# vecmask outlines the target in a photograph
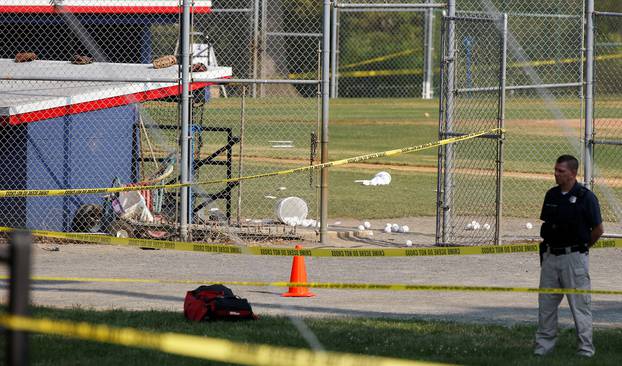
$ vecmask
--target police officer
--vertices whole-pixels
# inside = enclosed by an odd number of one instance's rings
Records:
[[[579,160],[570,155],[562,155],[557,160],[555,166],[555,178],[557,185],[546,193],[541,214],[542,228],[540,288],[567,288],[590,289],[589,262],[588,257],[589,249],[604,232],[598,200],[594,194],[576,181]],[[534,353],[538,355],[544,355],[552,351],[556,343],[558,320],[558,307],[563,298],[562,294],[541,294],[539,296],[539,320]],[[595,350],[592,340],[592,327],[591,296],[582,294],[566,294],[574,320],[578,341],[578,355],[590,357],[594,355]]]

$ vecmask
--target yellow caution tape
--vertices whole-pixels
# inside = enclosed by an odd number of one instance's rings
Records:
[[[167,189],[187,187],[198,185],[206,185],[228,183],[282,175],[286,175],[301,172],[360,162],[376,158],[389,157],[396,156],[402,154],[416,152],[479,137],[487,134],[496,133],[503,133],[505,129],[495,128],[496,129],[487,130],[427,143],[415,146],[373,153],[330,162],[284,170],[248,176],[234,178],[188,183],[181,183],[166,185],[148,185],[105,188],[52,189],[14,190],[0,190],[0,198],[7,197],[50,196],[96,194],[158,189],[167,188]]]
[[[390,70],[370,70],[352,71],[340,72],[339,75],[341,77],[360,77],[358,78],[367,77],[393,76],[404,75],[421,75],[424,71],[420,69],[392,69]]]
[[[386,61],[397,58],[414,54],[418,50],[412,49],[401,51],[381,56],[358,62],[343,65],[339,65],[338,69],[341,70],[354,68],[359,66],[363,66]],[[298,79],[296,80],[313,79],[317,74],[313,72],[305,72],[303,73],[290,73],[288,76],[289,79]],[[344,72],[339,72],[339,76],[342,77],[344,76]],[[420,75],[423,70],[418,69]],[[381,70],[384,71],[392,71],[390,70]]]
[[[581,60],[577,58],[563,58],[565,59],[553,60],[539,60],[535,61],[519,62],[511,63],[507,66],[510,68],[521,68],[529,66],[535,67],[542,66],[547,66],[559,64],[565,64],[576,63]],[[604,55],[594,56],[594,61],[600,61],[616,59],[622,58],[622,54],[608,54]]]
[[[474,255],[505,254],[535,252],[539,251],[538,243],[530,243],[499,245],[478,246],[395,248],[312,248],[303,249],[250,246],[243,246],[224,244],[214,244],[148,239],[122,238],[106,235],[71,233],[37,230],[31,230],[33,235],[41,237],[78,241],[101,244],[185,251],[231,254],[241,254],[265,256],[301,256],[351,258],[439,256]],[[600,239],[592,248],[622,248],[622,239],[612,239]],[[15,229],[0,226],[0,232],[8,232]]]
[[[310,282],[306,283],[296,282],[270,282],[248,281],[225,281],[205,279],[201,280],[140,279],[124,278],[69,277],[33,276],[31,281],[70,282],[120,283],[170,284],[219,284],[235,286],[270,287],[304,287],[326,289],[359,290],[409,291],[468,292],[515,292],[538,293],[571,294],[622,295],[622,290],[589,290],[570,288],[540,288],[518,287],[483,286],[441,285],[410,284],[364,283],[328,283]],[[9,280],[10,276],[2,275],[0,280]]]
[[[423,75],[423,69],[383,69],[381,70],[370,70],[348,71],[343,71],[339,72],[339,77],[347,77],[354,78],[387,76],[408,75]],[[289,79],[308,79],[312,77],[311,73],[304,74],[289,74]]]
[[[360,78],[387,76],[412,75],[423,75],[423,69],[418,68],[414,69],[392,69],[370,70],[349,71],[339,72],[337,76],[341,77]],[[533,60],[531,61],[509,63],[507,68],[516,68],[533,67],[548,66],[560,64],[566,64],[577,63],[582,60],[578,58],[565,58],[563,59]],[[607,54],[593,57],[595,61],[602,61],[618,59],[622,58],[622,54]],[[314,73],[305,73],[301,74],[289,74],[289,79],[308,79],[313,78]],[[372,63],[375,59],[371,59],[360,63],[348,65],[348,68]],[[388,56],[400,56],[409,54],[410,53],[415,53],[408,50]],[[340,66],[340,71],[347,66]],[[378,58],[382,59],[383,57]]]
[[[443,365],[438,363],[344,353],[309,350],[258,344],[240,343],[223,339],[186,335],[174,333],[159,333],[143,331],[131,328],[125,328],[91,324],[83,322],[75,322],[46,319],[41,319],[4,314],[0,316],[0,325],[8,329],[49,334],[118,345],[156,350],[173,354],[215,361],[247,365],[304,366],[318,366],[322,365],[339,366],[426,366]]]
[[[413,54],[418,50],[414,49],[408,49],[406,50],[397,52],[385,55],[358,62],[343,65],[339,65],[339,69],[341,70],[349,68],[352,68],[365,65],[386,61],[391,59],[405,56]]]

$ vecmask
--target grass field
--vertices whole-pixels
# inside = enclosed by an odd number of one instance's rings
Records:
[[[508,104],[506,112],[506,139],[504,144],[503,215],[518,217],[531,217],[539,210],[542,196],[552,183],[552,166],[555,158],[562,153],[577,153],[571,141],[579,142],[580,105],[574,97],[562,97],[556,105],[564,120],[556,121],[555,115],[538,99],[517,96]],[[437,148],[390,158],[369,160],[360,165],[330,169],[330,198],[329,213],[330,217],[379,218],[434,215],[436,181],[434,172],[437,162]],[[329,160],[335,160],[380,151],[422,144],[438,139],[438,102],[415,99],[334,99],[330,105],[331,111],[329,129]],[[247,98],[246,105],[244,152],[244,175],[307,165],[309,161],[309,134],[319,128],[317,100],[312,98]],[[271,215],[274,207],[263,199],[265,195],[295,194],[307,199],[312,211],[317,209],[314,198],[318,191],[307,184],[309,178],[280,176],[277,180],[245,182],[244,206],[249,216]],[[205,113],[206,125],[230,126],[236,135],[240,127],[240,98],[218,98],[210,101]],[[619,163],[617,146],[597,146],[596,161],[603,175],[611,178],[622,176],[622,167]],[[368,179],[381,170],[388,170],[395,178],[389,187],[362,187],[352,183],[356,179]],[[147,103],[146,109],[157,121],[175,121],[176,107],[171,104]],[[464,190],[473,197],[490,200],[488,193],[477,188],[490,185],[484,183],[489,177],[470,176]],[[471,149],[467,155],[460,156],[468,166],[478,166],[481,159],[495,159],[490,150],[485,157],[479,149]],[[225,134],[208,135],[205,139],[205,151],[212,151],[226,144]],[[200,172],[200,179],[217,179],[224,177],[224,169],[211,167]],[[284,150],[272,148],[268,140],[292,140],[294,147]],[[600,133],[608,137],[621,134],[622,129],[608,122]],[[469,111],[472,119],[480,115],[492,115],[490,107],[478,104],[479,109]],[[601,105],[600,112],[609,115],[616,109],[616,104]],[[276,185],[288,186],[288,191],[273,194]],[[617,197],[622,197],[619,185],[610,185]],[[166,139],[175,144],[175,133],[167,132]],[[232,151],[237,165],[238,146]],[[607,202],[602,202],[607,213],[611,212]],[[608,214],[610,220],[616,217]]]
[[[397,167],[391,170],[392,180],[390,186],[364,186],[353,181],[360,179],[370,179],[377,171],[388,169],[383,165],[368,164],[363,168],[353,168],[346,166],[331,168],[329,172],[329,217],[350,217],[371,219],[382,218],[395,218],[413,216],[430,216],[435,214],[436,186],[436,173],[434,169],[415,171],[401,170]],[[309,173],[305,172],[289,176],[285,181],[280,177],[274,177],[256,180],[249,189],[248,182],[243,182],[244,192],[251,189],[260,194],[243,194],[244,213],[250,217],[262,217],[273,214],[274,201],[264,197],[273,195],[276,199],[293,195],[305,198],[310,204],[311,210],[316,206],[313,200],[315,188],[309,186]],[[504,206],[504,214],[511,217],[535,217],[539,212],[543,195],[554,183],[552,175],[536,179],[519,175],[505,181],[503,187],[506,199]],[[475,175],[466,174],[461,190],[462,194],[475,202],[483,202],[490,199],[490,191],[481,189],[483,185],[492,185],[495,177],[489,176],[482,177]],[[265,172],[297,167],[296,163],[284,163],[260,164],[256,163],[247,165],[249,170]],[[612,189],[615,195],[622,195],[622,188],[618,187]],[[275,188],[287,184],[287,190],[279,191]],[[528,199],[524,198],[531,191],[538,192]],[[318,178],[314,174],[314,184],[318,184]]]
[[[331,113],[329,127],[329,151],[331,160],[378,151],[416,145],[436,140],[438,136],[438,102],[434,100],[404,99],[337,99],[330,102]],[[509,104],[506,113],[505,169],[512,171],[520,171],[550,173],[550,161],[556,157],[560,149],[569,151],[575,148],[566,139],[568,132],[571,138],[579,139],[580,106],[574,101],[561,100],[556,106],[567,120],[557,121],[544,104],[536,100],[520,99]],[[300,147],[308,144],[308,133],[318,128],[317,100],[310,98],[265,98],[246,102],[246,117],[245,148],[247,156],[264,156],[270,153],[265,140],[289,135]],[[205,112],[206,124],[232,127],[236,132],[239,128],[240,112],[239,98],[219,98],[210,102]],[[411,155],[378,160],[385,163],[433,166],[437,162],[435,149]],[[178,111],[173,104],[148,103],[146,109],[158,123],[174,124]],[[307,158],[309,148],[295,148],[287,151],[289,157]],[[223,136],[210,136],[207,146],[221,146],[224,141]],[[600,164],[606,169],[622,169],[615,162],[602,158]],[[601,123],[604,129],[600,133],[610,137],[615,125]],[[601,146],[601,156],[611,156],[607,151],[613,147]],[[478,113],[487,114],[485,106],[472,112],[475,119]],[[172,133],[166,138],[174,143],[175,138]],[[612,105],[610,109],[614,111],[616,106]]]
[[[585,360],[574,355],[574,330],[562,329],[555,353],[541,359],[531,355],[535,327],[530,325],[520,325],[509,327],[498,325],[464,324],[455,322],[429,321],[415,319],[312,318],[303,320],[326,350],[388,357],[468,365],[619,365],[622,329],[596,329],[593,337],[598,351],[593,359]],[[180,312],[142,311],[135,312],[117,311],[92,311],[81,309],[65,309],[35,308],[33,316],[134,328],[156,332],[171,332],[228,339],[237,342],[259,343],[298,348],[310,347],[287,317],[266,317],[254,322],[234,322],[188,323]],[[158,352],[39,334],[32,334],[31,339],[31,365],[40,366],[103,365],[223,365],[219,363],[176,356]],[[0,344],[6,342],[5,337],[0,337]]]

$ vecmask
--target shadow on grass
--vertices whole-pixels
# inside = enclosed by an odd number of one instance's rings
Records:
[[[557,350],[543,359],[531,355],[535,325],[506,326],[417,319],[412,317],[402,319],[341,317],[305,318],[305,322],[328,351],[374,355],[415,360],[474,365],[619,365],[622,340],[622,329],[596,329],[594,338],[598,354],[592,359],[583,359],[574,355],[574,331],[570,329],[561,329]],[[130,327],[157,332],[172,332],[229,339],[238,342],[261,343],[288,347],[309,348],[289,318],[265,316],[255,322],[222,322],[192,323],[185,320],[180,312],[148,311],[94,311],[77,308],[68,309],[34,308],[34,316]],[[143,365],[223,365],[218,363],[175,356],[158,352],[44,335],[32,335],[31,340],[31,365],[116,365],[120,364]],[[5,341],[5,337],[0,337],[0,347]]]
[[[252,296],[248,296],[255,312],[261,314],[263,310],[268,310],[272,314],[281,309],[285,309],[294,316],[337,316],[377,318],[409,318],[414,316],[435,321],[466,321],[471,322],[503,325],[524,324],[529,323],[534,325],[537,320],[537,300],[534,296],[534,304],[532,309],[527,309],[523,307],[501,306],[471,306],[458,313],[441,314],[417,313],[417,309],[401,311],[392,311],[382,308],[383,298],[390,302],[391,293],[383,291],[371,292],[361,296],[361,301],[367,301],[369,305],[378,304],[378,310],[354,309],[345,305],[333,306],[311,305],[304,305],[283,301],[280,295],[286,289],[274,291],[267,289],[246,289],[247,293],[262,296],[262,300],[254,300]],[[91,288],[79,287],[68,287],[67,285],[75,284],[84,285],[84,282],[40,282],[34,281],[32,291],[39,292],[47,292],[85,294],[89,293],[116,296],[120,297],[118,303],[123,303],[121,298],[151,300],[176,306],[182,309],[185,293],[175,296],[160,294],[156,291],[150,292],[144,292],[98,288],[96,283]],[[622,302],[613,300],[603,299],[591,301],[594,318],[594,323],[596,327],[622,328]],[[564,306],[559,310],[560,324],[564,327],[573,327],[572,316],[568,307]],[[6,282],[1,282],[0,289],[8,289]],[[373,299],[365,300],[367,296],[373,296]]]
[[[534,325],[537,320],[537,299],[534,298],[533,308],[505,306],[470,306],[459,313],[447,314],[422,314],[418,313],[415,305],[412,310],[398,311],[385,310],[393,308],[385,303],[391,299],[392,293],[383,291],[375,292],[367,292],[371,298],[362,295],[360,301],[365,301],[369,305],[377,304],[378,310],[354,309],[346,305],[333,306],[311,305],[303,305],[290,302],[284,303],[280,295],[286,289],[273,291],[266,289],[249,289],[245,291],[263,296],[262,300],[255,300],[249,295],[249,300],[257,313],[261,314],[263,310],[269,310],[273,314],[274,310],[285,309],[294,316],[335,316],[358,317],[387,318],[407,318],[416,316],[435,321],[457,320],[468,322],[506,325],[530,323]],[[151,300],[176,306],[181,308],[184,300],[185,293],[175,296],[157,294],[157,291],[145,292],[106,289],[94,287],[89,288],[66,287],[72,284],[85,284],[71,281],[40,282],[34,281],[32,291],[39,292],[47,292],[85,294],[89,293],[116,296],[129,299]],[[592,305],[595,325],[601,327],[615,327],[622,328],[622,302],[613,300],[593,300]],[[560,321],[564,327],[572,326],[572,317],[568,308],[564,306],[559,311]],[[1,282],[0,289],[9,289],[5,282]],[[275,301],[269,300],[271,296]]]

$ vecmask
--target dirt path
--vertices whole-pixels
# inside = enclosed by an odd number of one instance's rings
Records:
[[[358,291],[320,289],[312,291],[318,295],[312,298],[284,298],[279,295],[286,289],[232,286],[236,293],[249,299],[259,314],[314,316],[357,316],[412,317],[506,324],[525,322],[535,324],[537,315],[537,295],[521,293],[410,292]],[[206,284],[222,281],[288,281],[291,266],[291,257],[264,257],[168,251],[145,251],[131,248],[81,244],[54,245],[50,244],[37,244],[34,253],[34,276],[170,279],[198,280]],[[309,281],[320,282],[398,283],[538,287],[539,266],[537,253],[522,254],[448,257],[379,258],[363,259],[306,258]],[[181,312],[185,293],[196,285],[119,283],[89,283],[69,282],[40,282],[32,284],[34,304],[66,308],[78,306],[97,309],[119,308],[132,310],[161,309]],[[622,273],[619,269],[622,261],[622,249],[601,249],[591,252],[591,275],[594,289],[622,290]],[[593,296],[594,322],[598,327],[622,327],[622,298],[618,296],[599,296]],[[430,218],[412,225],[416,235],[430,239]],[[563,324],[570,327],[572,319],[564,300],[560,316]],[[6,301],[6,283],[3,283],[2,301]],[[59,251],[42,250],[58,246]],[[351,246],[367,246],[366,242]]]
[[[366,170],[391,170],[405,172],[426,173],[433,174],[437,173],[437,168],[430,166],[422,166],[404,165],[380,163],[350,163],[347,167]],[[245,157],[245,160],[265,163],[282,164],[292,164],[298,166],[304,166],[309,164],[309,161],[304,159],[288,158],[247,157]],[[541,173],[510,171],[505,170],[502,175],[505,177],[549,181],[553,181],[552,173]],[[606,183],[608,187],[622,187],[622,178],[607,178]],[[469,174],[482,174],[483,170],[475,169],[456,169],[456,173]],[[596,182],[601,182],[597,178]],[[334,169],[340,169],[339,166]]]

